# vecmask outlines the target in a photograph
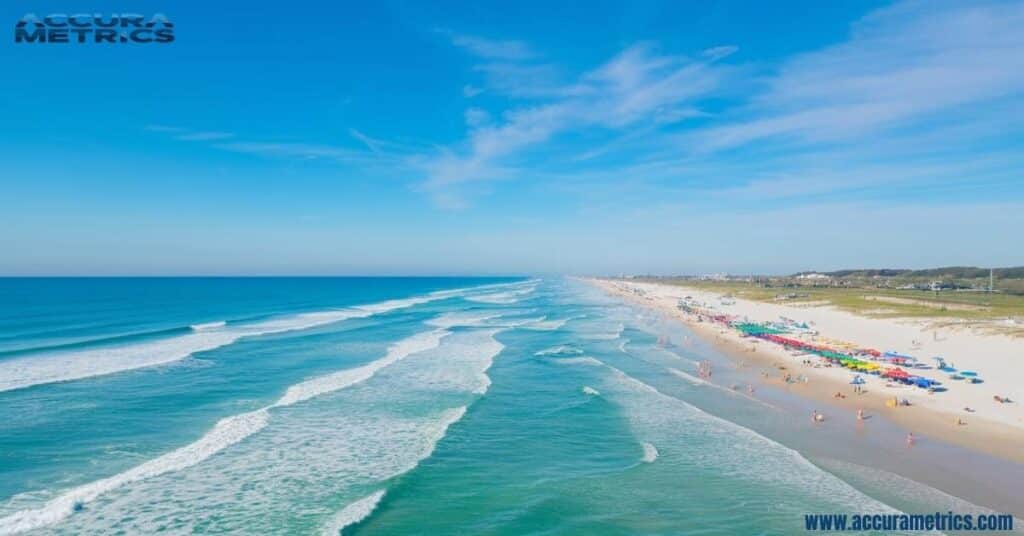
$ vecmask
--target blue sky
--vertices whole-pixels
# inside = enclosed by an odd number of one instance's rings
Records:
[[[1024,264],[1024,2],[529,2],[525,3],[295,2],[280,9],[267,3],[241,10],[211,2],[131,2],[131,12],[165,14],[176,24],[176,42],[166,46],[0,44],[5,77],[0,95],[0,274],[413,274],[785,272],[809,269]],[[0,6],[10,29],[24,13],[81,12],[82,3],[28,1]],[[88,12],[121,12],[125,5],[98,1],[86,5]]]

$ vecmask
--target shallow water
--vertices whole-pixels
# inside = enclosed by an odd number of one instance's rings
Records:
[[[656,339],[668,332],[676,342],[689,336],[685,329],[621,304],[574,280],[378,279],[4,280],[0,349],[0,533],[231,533],[482,534],[792,533],[803,530],[804,512],[876,513],[980,508],[879,468],[868,474],[854,457],[791,433],[784,397],[750,396],[696,378],[696,361],[725,358],[701,343],[663,348]]]

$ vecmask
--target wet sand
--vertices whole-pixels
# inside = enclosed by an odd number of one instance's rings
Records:
[[[674,335],[672,344],[706,355],[721,355],[726,359],[716,364],[712,383],[777,408],[776,415],[766,419],[761,411],[744,422],[744,415],[729,415],[741,424],[798,449],[823,468],[840,473],[847,470],[855,476],[874,472],[866,486],[878,485],[880,490],[897,487],[902,478],[931,487],[905,492],[910,505],[914,495],[931,494],[954,510],[967,511],[976,505],[1024,518],[1024,501],[1020,497],[1020,482],[1024,482],[1024,431],[971,416],[963,419],[967,424],[957,425],[954,416],[919,405],[892,408],[885,405],[894,393],[879,386],[867,385],[864,392],[856,395],[849,381],[854,375],[846,370],[825,370],[801,364],[802,360],[766,341],[753,342],[734,335],[734,330],[706,322],[698,322],[673,306],[668,308],[631,293],[625,293],[603,280],[587,280],[609,293],[654,313],[683,330]],[[814,425],[810,417],[813,409],[825,415],[825,421]],[[784,374],[807,377],[809,381],[786,383]],[[906,446],[906,434],[912,431],[916,439],[912,448]],[[857,410],[863,409],[866,419],[857,420]],[[748,385],[754,388],[752,396],[747,393]],[[838,390],[845,398],[833,397]]]

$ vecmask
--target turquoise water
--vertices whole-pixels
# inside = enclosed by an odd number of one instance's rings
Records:
[[[696,361],[709,358],[708,349],[658,346],[663,324],[570,279],[0,279],[0,535],[25,531],[62,534],[237,533],[276,534],[788,534],[802,531],[804,512],[892,512],[899,499],[882,503],[791,449],[740,424],[780,419],[774,408],[695,380]]]

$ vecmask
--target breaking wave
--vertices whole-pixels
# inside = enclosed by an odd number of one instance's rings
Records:
[[[275,403],[257,410],[220,419],[212,429],[196,441],[119,474],[71,489],[37,509],[23,510],[0,519],[0,533],[5,534],[21,532],[56,523],[99,496],[127,484],[193,466],[263,429],[268,423],[271,409],[288,406],[365,381],[381,369],[412,354],[435,348],[449,332],[441,329],[417,334],[391,345],[384,357],[354,369],[348,369],[316,378],[294,385]]]
[[[323,536],[338,536],[343,528],[358,523],[367,517],[374,511],[387,490],[381,490],[371,494],[348,505],[331,519],[321,532]]]
[[[304,313],[269,319],[255,323],[235,325],[224,322],[214,322],[192,325],[186,334],[167,338],[132,343],[119,346],[35,354],[0,361],[0,392],[44,384],[77,380],[163,364],[183,359],[193,354],[229,345],[243,338],[312,328],[348,319],[368,317],[458,295],[466,290],[438,291],[427,295],[386,301],[344,309]]]

